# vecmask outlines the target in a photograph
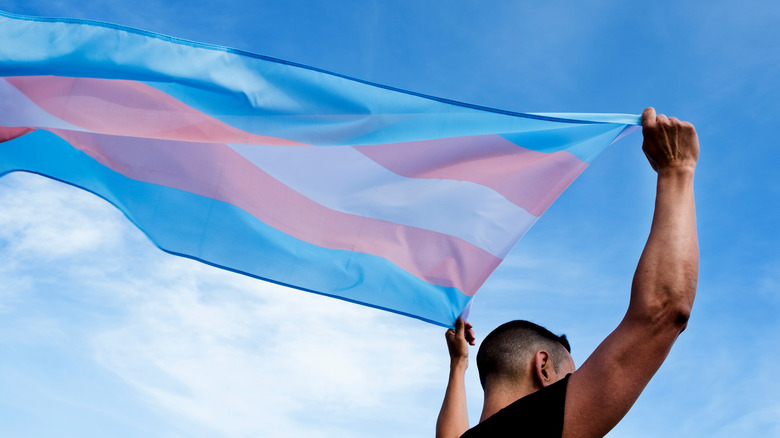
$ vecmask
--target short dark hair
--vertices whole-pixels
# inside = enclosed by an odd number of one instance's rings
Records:
[[[525,369],[532,355],[540,350],[546,350],[552,357],[556,372],[566,360],[566,352],[571,352],[570,345],[565,335],[557,336],[545,328],[529,321],[521,320],[508,322],[498,327],[489,334],[480,345],[477,356],[477,365],[481,383],[484,389],[488,379],[496,378],[518,380],[524,377]]]

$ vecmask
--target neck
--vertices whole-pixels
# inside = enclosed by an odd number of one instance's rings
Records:
[[[525,379],[521,382],[514,383],[498,382],[486,385],[485,390],[483,409],[480,420],[482,422],[502,409],[523,397],[537,391],[541,388],[528,380],[532,379]]]

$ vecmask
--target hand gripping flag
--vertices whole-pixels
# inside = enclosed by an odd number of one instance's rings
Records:
[[[606,146],[639,123],[639,116],[610,114],[525,114],[480,107],[377,85],[277,59],[98,22],[30,17],[0,13],[0,137],[19,127],[34,127],[37,131],[0,145],[0,175],[15,171],[32,172],[82,188],[112,202],[162,250],[269,281],[370,306],[450,327],[469,305],[477,290],[532,224]]]

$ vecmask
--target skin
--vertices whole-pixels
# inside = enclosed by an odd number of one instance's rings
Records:
[[[527,374],[519,382],[503,382],[485,387],[485,402],[481,421],[520,398],[558,381],[571,371],[565,404],[563,438],[603,437],[623,418],[665,359],[678,336],[687,326],[697,287],[699,257],[693,189],[693,177],[699,154],[698,138],[693,124],[660,114],[648,107],[642,114],[643,150],[653,170],[657,171],[657,183],[655,209],[650,234],[634,275],[629,306],[621,323],[597,348],[578,370],[569,356],[560,373],[556,372],[551,356],[544,350],[537,351],[529,361]],[[453,376],[451,365],[450,382],[445,397],[437,426],[437,438],[458,437],[468,429],[463,382],[465,367]],[[447,339],[452,365],[464,361],[468,348],[465,332],[459,331],[455,330]],[[457,354],[453,357],[453,345]],[[450,396],[461,400],[449,400]]]
[[[436,437],[458,437],[468,429],[465,383],[465,373],[468,366],[468,359],[469,345],[475,345],[475,338],[471,323],[464,322],[460,317],[456,319],[455,329],[449,329],[445,332],[450,358],[450,367],[449,378],[444,400],[437,420],[436,431]]]
[[[486,382],[483,409],[480,422],[485,420],[497,412],[523,396],[537,391],[558,381],[570,373],[574,373],[576,368],[573,358],[567,354],[565,362],[559,365],[555,363],[551,354],[544,350],[538,350],[530,359],[527,365],[526,378],[516,381],[497,381]]]

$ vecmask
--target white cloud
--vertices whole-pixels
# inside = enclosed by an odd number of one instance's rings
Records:
[[[77,362],[94,361],[92,366],[107,369],[138,394],[144,408],[158,413],[170,429],[160,432],[171,437],[181,432],[188,436],[362,436],[361,429],[350,424],[369,421],[395,425],[376,435],[432,431],[447,372],[447,356],[441,328],[403,317],[308,293],[288,289],[162,253],[112,207],[94,196],[37,177],[15,174],[0,181],[0,243],[6,246],[3,257],[10,262],[0,270],[0,279],[8,279],[0,305],[6,302],[7,330],[2,342],[11,345],[53,349]],[[92,405],[95,409],[83,409],[83,415],[94,415],[96,409],[132,401],[81,399],[84,395],[52,390],[40,396],[47,398],[71,398],[69,405]],[[435,402],[420,410],[418,401],[432,398]]]
[[[347,418],[357,412],[388,417],[394,412],[410,413],[389,404],[390,400],[436,386],[440,379],[430,374],[444,362],[430,351],[431,329],[418,322],[399,321],[399,317],[317,296],[298,292],[198,266],[183,261],[176,264],[182,276],[181,283],[157,290],[132,303],[127,325],[96,335],[94,344],[99,362],[148,395],[153,402],[192,422],[206,426],[220,436],[317,436],[317,429],[325,436],[333,436],[326,423],[313,430],[300,419],[328,416]],[[194,276],[209,284],[218,277],[222,280],[220,290],[199,288],[186,279]],[[443,345],[436,345],[444,355]]]
[[[93,195],[41,177],[27,174],[13,174],[3,177],[0,183],[0,240],[4,247],[2,259],[46,260],[61,259],[92,250],[116,245],[121,234],[120,213],[106,208],[107,203]],[[78,209],[71,208],[78,204]]]

